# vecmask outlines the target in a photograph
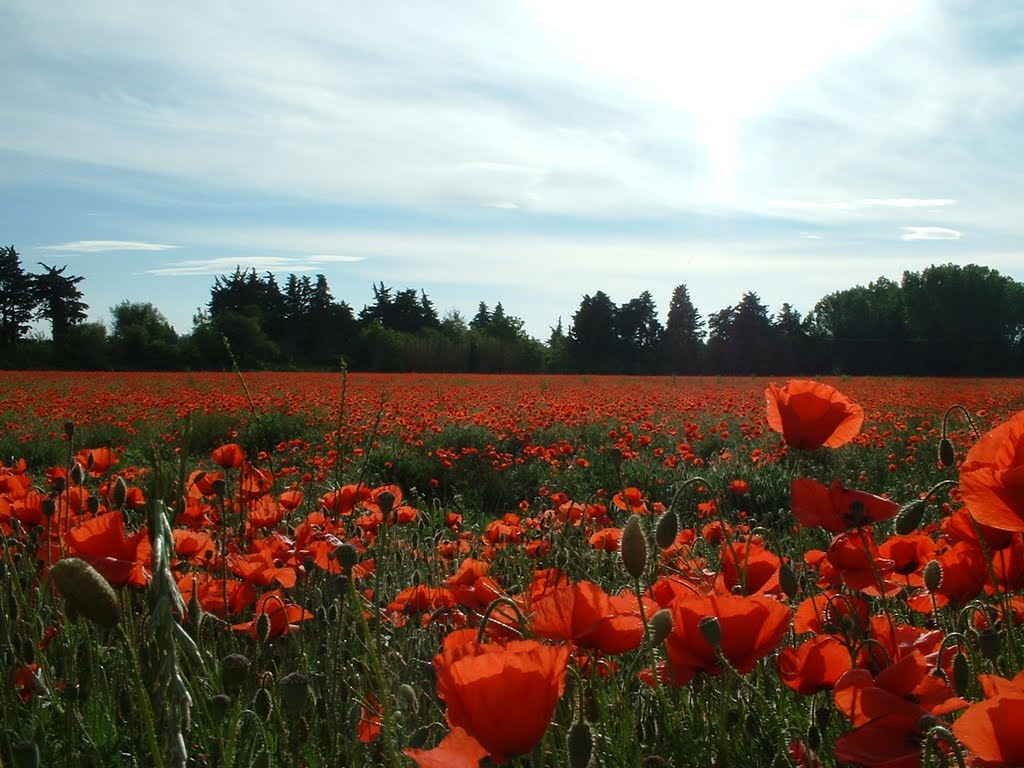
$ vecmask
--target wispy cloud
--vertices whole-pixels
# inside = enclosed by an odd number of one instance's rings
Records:
[[[905,241],[928,240],[960,240],[963,234],[959,231],[954,229],[934,226],[911,226],[902,228],[904,231],[900,238]]]
[[[205,259],[192,259],[145,270],[147,274],[162,277],[201,276],[206,275],[217,276],[232,273],[237,269],[245,271],[254,269],[258,272],[290,272],[294,273],[311,272],[322,269],[324,264],[363,261],[363,256],[314,255],[307,257],[277,256],[234,256]]]
[[[96,253],[120,251],[146,251],[153,252],[170,250],[181,247],[174,245],[133,241],[111,240],[81,240],[77,241],[44,246],[40,246],[44,250],[83,253]]]

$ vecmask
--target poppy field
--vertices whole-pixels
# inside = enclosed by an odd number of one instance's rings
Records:
[[[1020,766],[1024,759],[1024,387],[1021,380],[668,378],[257,373],[241,375],[5,372],[0,387],[0,766],[455,766]]]

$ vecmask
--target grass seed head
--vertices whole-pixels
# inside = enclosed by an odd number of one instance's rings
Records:
[[[121,616],[118,600],[113,588],[107,580],[87,562],[78,558],[66,558],[56,563],[50,570],[50,577],[57,586],[65,601],[70,613],[82,615],[101,627],[112,628],[119,623]]]

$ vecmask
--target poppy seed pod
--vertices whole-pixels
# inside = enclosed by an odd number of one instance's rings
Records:
[[[925,566],[923,572],[923,579],[925,587],[931,592],[937,592],[941,586],[943,574],[941,564],[936,560],[932,558]]]
[[[234,653],[226,655],[221,661],[221,683],[226,694],[233,695],[240,691],[248,675],[251,665],[249,660],[241,654]]]
[[[926,502],[922,499],[917,499],[903,506],[895,519],[895,533],[899,535],[908,535],[919,527],[922,520],[926,507]]]
[[[306,706],[308,700],[310,679],[300,672],[293,672],[283,677],[280,684],[283,713],[290,717],[300,717]]]
[[[638,579],[642,577],[646,566],[648,545],[638,516],[632,515],[623,529],[620,547],[621,558],[626,571],[633,577]]]
[[[118,624],[121,617],[119,604],[113,588],[107,580],[87,562],[77,558],[65,558],[54,565],[50,570],[50,577],[59,589],[70,612],[82,615],[101,627],[112,628]]]
[[[947,437],[943,437],[939,444],[938,455],[941,466],[947,468],[953,466],[955,462],[955,451],[952,443]]]
[[[377,497],[377,504],[383,516],[386,518],[390,513],[394,507],[396,499],[395,495],[389,491],[382,491]]]
[[[359,553],[355,546],[349,542],[344,542],[334,549],[333,553],[337,561],[345,573],[349,573],[358,561]]]
[[[223,722],[226,717],[231,706],[231,698],[225,694],[217,694],[210,698],[208,704],[210,714],[214,724],[218,725]]]
[[[584,720],[577,720],[570,728],[567,740],[569,763],[570,768],[586,768],[590,763],[593,747],[593,737],[589,726]]]
[[[650,619],[650,638],[652,645],[656,646],[661,644],[668,636],[672,632],[673,626],[673,621],[671,611],[667,608],[663,608],[656,612]]]
[[[655,531],[655,541],[658,547],[663,550],[667,549],[673,545],[678,533],[678,517],[674,511],[668,510],[662,515],[657,524]]]

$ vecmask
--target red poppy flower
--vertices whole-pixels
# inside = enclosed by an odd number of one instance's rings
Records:
[[[985,435],[970,449],[960,470],[960,492],[971,514],[981,523],[1003,530],[1024,531],[1024,410]]]
[[[791,483],[791,507],[794,515],[803,527],[819,526],[829,531],[837,533],[856,527],[893,518],[899,513],[900,507],[896,502],[861,491],[846,488],[838,479],[828,487],[812,479],[798,478]]]
[[[589,541],[590,546],[599,551],[610,552],[618,552],[620,548],[622,532],[622,528],[611,527],[600,530],[590,536]]]
[[[776,665],[780,678],[785,685],[803,695],[812,695],[819,691],[832,689],[840,678],[852,665],[849,649],[836,638],[830,635],[821,635],[808,639],[796,648],[787,647],[780,650],[776,658]]]
[[[617,598],[609,596],[599,585],[584,581],[562,585],[546,594],[531,605],[531,625],[534,634],[540,638],[570,642],[584,648],[591,648],[606,654],[618,654],[637,648],[643,640],[643,625],[640,619],[638,601],[632,593]],[[655,603],[646,606],[648,614],[658,610]]]
[[[100,447],[83,449],[76,454],[76,459],[93,477],[97,477],[103,474],[109,470],[111,466],[119,463],[116,453],[109,447]]]
[[[1019,726],[1024,720],[1024,691],[1014,690],[994,697],[973,705],[966,710],[951,727],[957,739],[968,748],[980,764],[986,766],[1024,766],[1024,730]]]
[[[247,582],[232,578],[224,579],[222,575],[199,572],[190,572],[182,576],[178,581],[178,588],[185,603],[189,603],[194,592],[203,611],[223,619],[241,612],[256,600],[256,591],[254,586]]]
[[[259,640],[258,629],[259,619],[265,615],[269,617],[270,625],[269,638],[287,634],[298,629],[298,622],[313,618],[312,613],[295,604],[287,603],[281,591],[276,590],[261,595],[257,601],[254,619],[250,621],[232,625],[231,630],[248,633],[252,639]]]
[[[406,748],[403,753],[412,759],[419,768],[478,768],[480,760],[489,754],[464,728],[456,727],[451,730],[434,749],[426,750],[415,748]]]
[[[864,419],[863,409],[831,386],[818,382],[802,380],[791,380],[781,388],[772,383],[766,390],[767,418],[770,427],[777,432],[781,432],[786,443],[792,447],[804,450],[813,450],[823,446],[835,448],[850,442],[859,432]]]
[[[641,491],[635,487],[627,487],[621,492],[614,494],[612,500],[614,505],[621,510],[628,511],[639,514],[647,515],[648,509]]]
[[[113,586],[126,586],[141,587],[146,585],[148,578],[143,559],[140,555],[140,543],[148,536],[145,527],[131,536],[126,536],[123,514],[119,511],[99,515],[70,529],[66,536],[69,553],[86,561],[104,576]]]
[[[227,443],[213,450],[210,458],[218,465],[226,469],[236,469],[240,467],[245,459],[245,455],[244,451],[238,443]]]
[[[768,655],[780,644],[790,625],[791,611],[786,605],[774,599],[763,596],[708,595],[679,599],[672,604],[673,628],[666,641],[671,673],[671,680],[674,685],[685,685],[700,670],[712,675],[720,674],[721,668],[715,650],[708,642],[700,628],[701,621],[710,616],[717,617],[721,631],[721,653],[742,675],[752,671],[758,660]]]
[[[503,644],[495,642],[477,643],[474,630],[454,632],[446,638],[444,649],[432,660],[437,676],[437,694],[447,704],[446,717],[451,728],[462,727],[500,764],[510,757],[527,753],[535,747],[546,731],[557,703],[564,690],[566,669],[570,652],[568,646],[548,646],[532,640],[516,640]]]

